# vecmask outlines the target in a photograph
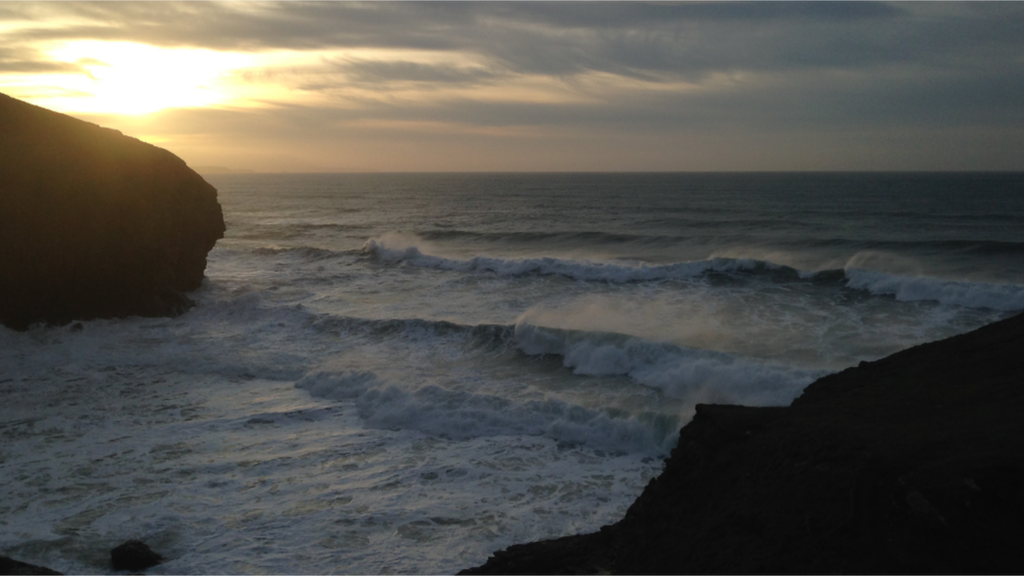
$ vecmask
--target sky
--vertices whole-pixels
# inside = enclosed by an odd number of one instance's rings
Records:
[[[0,2],[0,93],[108,127],[168,149],[193,166],[220,166],[264,172],[436,171],[1024,170],[1024,3],[729,2],[725,3],[568,2],[457,3],[239,2]]]

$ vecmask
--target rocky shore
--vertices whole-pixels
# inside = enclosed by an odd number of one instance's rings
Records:
[[[595,533],[513,546],[495,553],[486,563],[462,574],[707,573],[1024,573],[1024,412],[1024,317],[1023,313],[963,335],[923,345],[819,379],[788,407],[755,408],[723,405],[700,405],[693,419],[684,429],[660,476],[650,482],[622,520]]]
[[[173,316],[194,305],[185,294],[201,286],[207,254],[226,229],[215,189],[172,153],[112,130],[60,114],[0,94],[0,324],[23,331],[33,322],[62,323],[82,319],[140,316]]]

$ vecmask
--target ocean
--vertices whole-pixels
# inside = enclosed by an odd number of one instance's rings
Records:
[[[513,544],[589,531],[618,520],[658,470],[697,403],[786,404],[822,375],[982,326],[1024,309],[1024,173],[656,173],[648,174],[224,174],[206,176],[218,188],[228,230],[212,251],[196,307],[180,317],[97,320],[19,332],[0,327],[0,552],[69,573],[109,573],[109,549],[129,538],[142,538],[167,560],[147,573],[448,573],[482,563],[491,552]]]

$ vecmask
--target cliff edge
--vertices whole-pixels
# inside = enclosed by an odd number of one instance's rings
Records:
[[[1024,573],[1024,450],[1024,317],[1024,313],[963,335],[923,345],[819,379],[788,407],[757,408],[700,404],[692,421],[684,427],[661,475],[652,480],[621,521],[595,533],[514,546],[494,554],[485,564],[462,574],[678,573]]]
[[[194,304],[185,294],[201,286],[207,254],[226,229],[215,189],[172,153],[108,129],[20,101],[0,93],[0,323],[22,331],[35,322],[62,323],[77,319],[141,316],[172,316],[182,313]]]

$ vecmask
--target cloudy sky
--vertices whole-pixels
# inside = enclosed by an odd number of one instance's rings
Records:
[[[167,3],[4,3],[0,3],[0,92],[106,126],[172,150],[193,166],[216,165],[261,171],[914,170],[1024,170],[1024,3],[697,3],[432,3]]]

